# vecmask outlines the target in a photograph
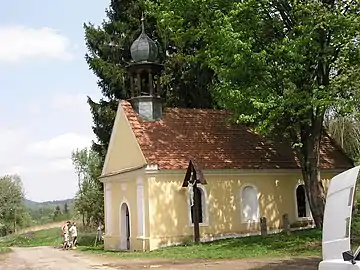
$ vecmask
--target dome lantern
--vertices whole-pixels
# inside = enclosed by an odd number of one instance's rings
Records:
[[[135,40],[131,46],[130,50],[132,59],[136,62],[154,62],[157,60],[158,52],[158,48],[156,44],[145,32],[144,21],[144,17],[142,16],[141,20],[141,24],[142,30],[140,36]]]

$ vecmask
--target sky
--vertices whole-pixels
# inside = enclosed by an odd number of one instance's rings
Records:
[[[63,0],[59,1],[39,0],[30,1],[14,0],[2,2],[0,12],[0,175],[17,174],[22,178],[26,198],[39,202],[44,201],[72,198],[77,190],[77,178],[71,160],[71,151],[89,146],[95,137],[91,129],[92,119],[87,102],[87,94],[97,101],[102,93],[97,86],[97,78],[89,69],[84,57],[86,50],[84,39],[83,22],[92,22],[98,26],[105,17],[105,10],[109,5],[109,0]]]

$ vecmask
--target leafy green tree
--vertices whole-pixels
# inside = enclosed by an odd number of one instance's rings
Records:
[[[162,28],[157,25],[157,12],[150,2],[156,5],[157,1],[127,0],[112,0],[109,7],[106,11],[106,18],[100,26],[96,26],[90,23],[84,25],[85,33],[85,40],[88,50],[85,58],[90,68],[98,78],[98,84],[103,96],[98,103],[89,97],[88,100],[93,118],[93,130],[97,138],[97,142],[93,142],[93,148],[104,161],[116,113],[118,99],[126,99],[130,97],[130,86],[125,67],[131,62],[130,46],[140,33],[140,19],[143,11],[146,17],[145,24],[146,33],[157,42],[159,49],[159,61],[165,64],[165,70],[161,80],[163,91],[162,95],[167,106],[190,107],[197,107],[206,108],[215,106],[210,92],[214,73],[213,70],[202,61],[205,44],[192,36],[190,31],[181,44],[173,45],[175,41],[171,39],[168,31],[162,32]],[[197,26],[198,18],[195,11],[184,23],[184,30]]]
[[[69,214],[69,208],[67,203],[65,203],[64,206],[64,214],[67,215]]]
[[[215,73],[205,60],[206,42],[201,35],[201,10],[194,6],[187,8],[180,18],[175,15],[173,11],[169,11],[167,6],[163,6],[163,1],[145,1],[145,5],[147,12],[156,20],[152,23],[155,27],[163,46],[160,50],[165,52],[166,56],[164,63],[165,69],[162,76],[162,89],[165,106],[171,107],[192,108],[218,108],[217,103],[214,99],[212,94],[213,86],[216,81]],[[166,26],[169,18],[176,24],[169,27]],[[176,29],[176,35],[174,35],[173,29]],[[179,5],[173,8],[181,8]]]
[[[58,204],[55,208],[53,215],[53,220],[57,220],[56,221],[61,219],[61,217],[62,213],[59,205]]]
[[[360,161],[360,122],[358,118],[353,114],[345,116],[337,115],[331,115],[325,119],[325,127],[328,132],[344,150],[348,155],[358,162]]]
[[[99,164],[101,160],[99,156],[95,151],[84,148],[85,149],[77,150],[72,153],[72,160],[76,171],[78,175],[79,189],[76,195],[75,200],[75,208],[83,217],[83,221],[84,225],[88,226],[92,223],[96,224],[103,221],[104,216],[103,203],[103,187],[102,183],[98,179],[101,172]]]
[[[25,212],[23,203],[24,195],[22,183],[20,177],[17,175],[8,175],[0,178],[0,222],[1,226],[0,230],[0,235],[5,235],[11,232],[16,231],[17,226],[22,226],[23,213]]]
[[[137,0],[127,1],[115,0],[111,0],[109,8],[106,11],[107,20],[104,20],[101,26],[94,26],[92,23],[84,24],[85,34],[85,39],[88,50],[85,58],[90,68],[98,78],[98,85],[104,97],[98,102],[93,101],[89,96],[88,101],[90,106],[94,123],[93,130],[99,142],[93,142],[93,148],[104,160],[110,137],[112,128],[116,113],[118,99],[125,99],[130,94],[125,89],[130,89],[126,79],[126,72],[125,67],[131,59],[130,51],[130,47],[135,37],[139,32],[140,21],[142,10],[141,5],[141,1]],[[147,30],[151,32],[154,31],[147,26]]]
[[[214,70],[218,80],[214,94],[220,106],[232,110],[236,122],[252,125],[255,129],[265,134],[282,136],[291,143],[298,155],[313,217],[317,227],[322,227],[325,199],[324,188],[320,179],[319,164],[319,156],[325,113],[330,110],[345,115],[350,112],[359,101],[360,57],[359,47],[360,5],[359,1],[338,1],[334,0],[302,1],[283,0],[279,1],[255,0],[234,1],[160,0],[160,7],[162,11],[159,20],[163,20],[166,27],[171,30],[175,38],[180,30],[183,18],[187,16],[189,9],[197,10],[200,15],[200,30],[193,33],[206,43],[206,62]]]

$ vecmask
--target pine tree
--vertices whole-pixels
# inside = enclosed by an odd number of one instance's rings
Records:
[[[97,152],[104,161],[116,113],[118,99],[128,99],[131,91],[125,67],[131,61],[130,48],[132,43],[140,33],[140,19],[144,11],[145,15],[145,31],[158,44],[160,62],[165,63],[165,70],[161,79],[162,95],[166,106],[201,108],[214,107],[214,102],[210,91],[214,75],[213,71],[201,63],[201,54],[196,54],[205,46],[200,41],[190,35],[182,39],[179,45],[171,35],[165,34],[157,23],[157,10],[151,8],[151,3],[156,5],[156,0],[146,2],[139,0],[111,0],[110,6],[106,11],[106,20],[98,27],[90,23],[84,24],[85,34],[85,39],[88,51],[85,57],[89,67],[98,78],[98,85],[101,90],[103,97],[97,102],[88,97],[88,101],[93,118],[93,130],[97,138],[97,142],[93,142],[93,150]],[[184,28],[191,26],[198,27],[197,19],[192,17],[184,20]],[[171,56],[165,59],[165,55]]]
[[[93,118],[94,123],[93,130],[97,138],[98,142],[93,142],[93,148],[104,159],[110,137],[112,128],[116,112],[117,105],[116,100],[128,97],[126,89],[129,89],[126,84],[126,72],[124,68],[131,59],[130,51],[130,47],[135,35],[139,33],[139,21],[142,12],[141,1],[137,0],[124,1],[112,0],[109,7],[106,11],[107,18],[98,28],[90,23],[84,24],[85,34],[85,39],[88,50],[85,58],[90,68],[98,78],[98,85],[104,97],[98,102],[94,101],[88,96],[88,100]]]

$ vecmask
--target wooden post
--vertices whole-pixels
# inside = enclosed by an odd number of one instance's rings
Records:
[[[283,220],[283,225],[284,231],[288,236],[290,233],[290,224],[288,216],[288,214],[285,214],[282,216]]]
[[[137,89],[138,87],[136,95],[140,96],[141,94],[142,89],[141,88],[141,77],[140,73],[137,73]]]
[[[160,80],[160,76],[158,73],[156,81],[156,92],[157,96],[160,96],[161,95]]]
[[[151,72],[149,71],[148,77],[149,89],[150,96],[154,96],[154,92],[153,81],[153,76]]]
[[[194,242],[199,244],[200,240],[200,230],[199,226],[200,220],[199,212],[201,205],[201,201],[197,201],[199,200],[198,192],[201,194],[197,186],[198,181],[203,185],[207,184],[203,173],[197,164],[192,160],[190,160],[183,182],[182,187],[189,187],[189,193],[192,193],[192,204],[193,203],[191,211],[192,211],[192,220],[194,227]],[[192,192],[191,191],[192,188]]]
[[[196,175],[194,171],[192,174],[192,180],[194,184],[193,187],[193,203],[194,201],[193,209],[193,213],[194,231],[194,241],[196,244],[199,243],[200,239],[199,222],[199,218],[198,213],[200,212],[198,211],[199,203],[197,199],[199,197],[195,195],[197,194],[195,193],[199,192],[197,186],[197,184]]]
[[[134,86],[134,79],[133,74],[130,74],[130,83],[131,97],[132,99],[135,95]]]
[[[262,217],[261,216],[260,221],[261,235],[263,236],[267,236],[267,222],[266,217]]]

